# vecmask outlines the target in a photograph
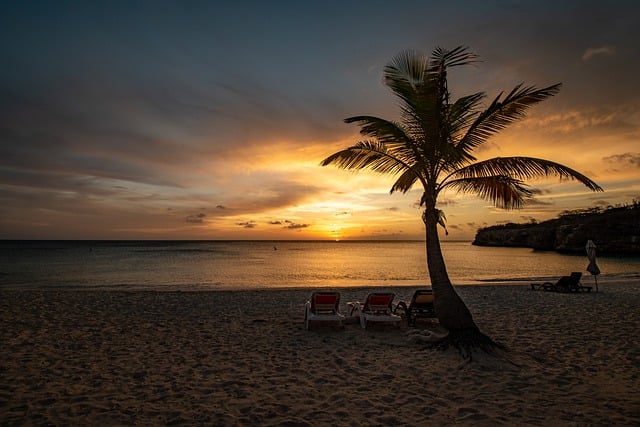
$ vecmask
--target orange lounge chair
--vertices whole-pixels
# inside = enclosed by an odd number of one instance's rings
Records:
[[[395,294],[391,293],[370,293],[363,303],[357,302],[351,302],[347,304],[351,307],[351,315],[359,316],[362,329],[366,329],[368,322],[383,323],[389,323],[399,325],[402,320],[400,316],[393,314],[392,308],[392,304]]]
[[[310,298],[305,305],[305,329],[309,330],[312,322],[330,322],[342,326],[344,317],[339,311],[340,293],[332,291],[317,291],[312,293]]]
[[[415,291],[408,305],[405,301],[401,301],[394,307],[394,314],[398,312],[399,308],[403,310],[407,319],[408,325],[415,325],[416,320],[419,318],[436,318],[434,302],[435,297],[432,289],[424,289]]]

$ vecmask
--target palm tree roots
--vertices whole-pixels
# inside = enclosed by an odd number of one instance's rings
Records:
[[[477,328],[466,328],[459,330],[449,331],[448,336],[434,346],[437,350],[446,350],[452,347],[456,349],[465,360],[469,362],[473,361],[474,353],[480,351],[490,355],[497,356],[500,352],[504,352],[508,351],[504,345],[495,341]]]

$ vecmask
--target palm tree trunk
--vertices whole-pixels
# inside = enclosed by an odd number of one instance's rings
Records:
[[[448,275],[441,249],[437,228],[437,222],[435,204],[432,206],[427,206],[423,218],[425,223],[426,237],[426,242],[427,264],[432,286],[435,296],[435,310],[441,325],[453,333],[469,330],[478,330],[470,312],[453,287]]]

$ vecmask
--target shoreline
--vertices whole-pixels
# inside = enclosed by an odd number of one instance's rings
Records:
[[[409,329],[362,330],[357,324],[348,324],[341,330],[327,327],[306,331],[303,325],[303,305],[314,288],[166,292],[160,291],[69,289],[0,290],[1,341],[6,350],[0,366],[0,420],[8,424],[103,424],[310,425],[595,425],[631,425],[640,423],[640,400],[636,390],[640,375],[640,345],[636,339],[640,323],[640,282],[602,284],[598,293],[566,294],[530,291],[527,284],[456,286],[483,332],[508,347],[512,366],[478,354],[473,363],[465,363],[455,350],[439,351],[408,340]],[[409,298],[416,286],[339,288],[343,312],[347,301],[364,298],[370,290],[391,289],[399,299]]]
[[[355,290],[360,289],[385,289],[398,290],[430,287],[430,284],[410,283],[399,283],[391,284],[382,282],[373,284],[334,283],[324,282],[324,284],[316,286],[294,284],[285,286],[241,285],[180,284],[162,285],[134,284],[100,285],[38,284],[39,285],[9,284],[0,285],[0,291],[72,291],[149,292],[191,292],[276,291],[303,291],[310,292],[316,289]],[[481,279],[452,284],[456,289],[470,287],[519,286],[529,288],[531,283],[541,283],[547,281],[555,282],[560,276],[555,277],[521,278],[487,279]],[[611,285],[640,285],[640,273],[626,273],[618,275],[599,275],[597,279],[599,287]],[[595,287],[595,281],[594,277],[584,273],[580,281],[583,285]]]

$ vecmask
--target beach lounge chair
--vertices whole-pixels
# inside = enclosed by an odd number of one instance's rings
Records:
[[[541,289],[545,291],[561,292],[565,293],[574,292],[590,292],[593,287],[587,286],[583,286],[580,282],[582,274],[581,272],[573,272],[568,276],[562,276],[556,283],[548,282],[540,284],[531,284],[531,289]]]
[[[434,295],[432,289],[424,289],[420,290],[416,290],[413,295],[408,305],[405,301],[398,302],[394,309],[394,315],[400,310],[404,310],[408,325],[415,325],[416,320],[419,318],[436,318],[434,302]]]
[[[344,317],[339,311],[340,293],[332,291],[317,291],[312,293],[310,298],[305,305],[305,329],[309,330],[312,322],[329,322],[342,326]]]
[[[368,322],[394,324],[399,326],[402,319],[400,316],[393,314],[392,309],[392,304],[395,294],[391,293],[370,293],[366,298],[364,303],[358,302],[351,302],[347,304],[351,307],[351,316],[359,316],[361,327],[366,330]]]

